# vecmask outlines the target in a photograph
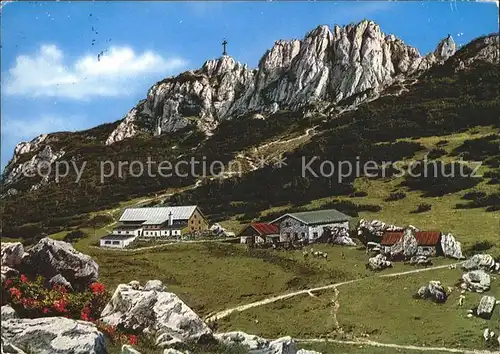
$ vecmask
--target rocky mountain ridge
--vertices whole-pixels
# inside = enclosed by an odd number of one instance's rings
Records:
[[[175,131],[190,125],[195,125],[203,132],[210,133],[220,121],[252,113],[273,113],[281,109],[292,109],[319,101],[327,101],[334,103],[371,89],[377,91],[409,76],[418,75],[437,63],[442,63],[455,53],[456,47],[451,35],[442,40],[433,53],[423,56],[418,51],[393,35],[385,35],[375,22],[365,20],[357,24],[352,24],[342,27],[335,25],[332,30],[327,25],[320,26],[308,33],[303,40],[279,40],[262,56],[257,69],[252,70],[228,56],[206,62],[200,69],[186,72],[159,82],[149,90],[146,100],[142,101],[127,114],[122,122],[106,141],[108,145],[135,135],[141,129],[149,133],[158,134]]]

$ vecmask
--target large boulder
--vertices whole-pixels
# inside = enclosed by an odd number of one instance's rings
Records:
[[[29,255],[26,259],[26,272],[33,271],[49,279],[59,274],[72,285],[74,289],[86,288],[90,283],[96,281],[98,277],[98,265],[91,257],[75,250],[71,244],[61,241],[54,240],[49,238],[42,238],[34,247],[29,250]]]
[[[455,238],[452,234],[448,233],[449,234],[443,234],[441,238],[441,246],[444,256],[453,258],[458,259],[463,259],[465,258],[462,253],[461,243],[455,239]]]
[[[482,270],[478,270],[474,271],[471,271],[462,275],[461,284],[462,289],[469,290],[469,291],[481,293],[490,289],[491,283],[491,279],[488,273],[487,273]]]
[[[417,296],[423,299],[429,299],[437,303],[443,303],[446,301],[447,297],[445,290],[439,281],[430,281],[428,285],[423,286],[419,288],[417,292]]]
[[[159,280],[150,280],[146,282],[143,288],[144,291],[156,290],[157,291],[167,291],[167,287]],[[130,285],[134,286],[133,284]]]
[[[416,237],[416,228],[413,227],[409,227],[404,230],[404,234],[402,238],[395,244],[390,248],[390,254],[392,258],[402,257],[406,259],[413,257],[417,253],[418,247],[418,243]]]
[[[2,288],[4,287],[4,283],[5,283],[7,279],[18,276],[19,274],[20,273],[16,270],[7,266],[1,266],[1,284]]]
[[[480,317],[484,318],[485,319],[489,319],[491,316],[493,312],[494,308],[496,304],[496,300],[495,297],[491,296],[483,296],[480,301],[479,305],[476,310],[476,314]]]
[[[120,284],[101,314],[101,320],[107,323],[129,331],[142,332],[153,335],[158,346],[164,347],[173,345],[177,343],[194,342],[203,342],[213,339],[211,330],[196,313],[174,294],[163,290],[162,286],[157,281],[148,283],[148,289],[126,284]]]
[[[374,257],[370,258],[369,258],[368,262],[366,265],[367,268],[374,271],[379,271],[383,270],[387,268],[391,268],[393,264],[389,261],[387,259],[384,255],[380,254],[379,254]]]
[[[186,354],[178,350],[172,348],[168,348],[164,350],[163,354]]]
[[[234,345],[238,344],[247,347],[252,354],[297,354],[297,348],[295,343],[291,337],[285,337],[272,341],[253,335],[238,331],[216,334],[215,337],[219,342],[229,345]]]
[[[481,269],[487,271],[494,271],[496,267],[496,263],[494,259],[491,255],[485,254],[476,254],[467,260],[463,262],[461,266],[463,269],[468,271]]]
[[[358,223],[356,227],[357,233],[359,238],[365,238],[366,240],[381,239],[384,232],[399,232],[404,230],[405,228],[385,223],[379,220],[372,220],[370,221],[365,219],[361,219]]]
[[[348,246],[356,246],[356,244],[350,236],[349,229],[342,227],[324,227],[323,234],[327,239],[327,241],[337,245]]]
[[[71,283],[64,278],[61,274],[57,274],[49,280],[49,283],[52,287],[56,285],[63,286],[68,289],[73,290],[72,287]]]
[[[121,354],[140,354],[142,353],[135,349],[131,346],[127,344],[123,344],[121,350]]]
[[[18,318],[18,316],[15,310],[9,305],[5,305],[1,306],[1,321],[11,319]]]
[[[74,320],[61,317],[44,317],[46,318],[26,319],[17,319],[1,320],[2,338],[13,345],[21,349],[30,353],[45,354],[107,354],[105,346],[103,333],[99,332],[94,324],[87,322]]]
[[[6,340],[2,337],[1,336],[0,347],[0,353],[3,354],[27,354],[27,353]]]
[[[415,265],[428,266],[432,265],[432,260],[426,256],[414,256],[409,260],[410,265]]]
[[[5,242],[1,242],[1,266],[5,266],[9,267],[14,268],[21,264],[23,257],[24,253],[24,249],[23,245],[19,242],[11,243]]]

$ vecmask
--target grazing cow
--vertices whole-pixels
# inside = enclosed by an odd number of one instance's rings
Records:
[[[304,251],[303,254],[304,259],[307,259],[308,255],[309,255],[307,251]]]
[[[326,253],[324,253],[323,256],[325,259],[328,259],[328,254]]]
[[[314,257],[318,257],[319,256],[319,252],[314,252],[313,255]]]
[[[341,259],[345,259],[345,255],[344,252],[341,252]]]

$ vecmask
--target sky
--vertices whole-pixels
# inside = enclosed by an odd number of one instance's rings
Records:
[[[447,2],[443,1],[405,2],[348,1],[340,2],[313,1],[295,2],[159,2],[134,1],[44,2],[24,1],[4,3],[1,10],[1,169],[5,167],[17,142],[30,140],[43,133],[80,130],[120,119],[146,95],[149,88],[158,81],[186,70],[197,69],[207,60],[221,57],[223,38],[228,40],[228,54],[251,67],[256,67],[261,56],[279,39],[302,39],[306,33],[319,25],[343,25],[369,18],[379,24],[383,32],[395,35],[424,54],[434,50],[439,40],[451,34],[458,44],[465,44],[476,37],[498,31],[498,2]]]

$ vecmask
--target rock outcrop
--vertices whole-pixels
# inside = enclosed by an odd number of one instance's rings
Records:
[[[358,237],[364,237],[365,239],[372,238],[378,239],[382,238],[384,232],[399,232],[404,231],[404,227],[400,227],[395,225],[388,224],[382,221],[378,220],[370,220],[360,219],[358,223],[356,228]]]
[[[228,56],[206,62],[200,69],[186,72],[159,82],[150,89],[146,98],[130,111],[117,128],[109,136],[105,144],[111,144],[145,131],[151,134],[176,131],[187,126],[195,126],[209,134],[221,121],[252,113],[271,114],[280,109],[295,109],[315,102],[326,101],[336,103],[344,99],[372,91],[376,92],[397,81],[423,72],[436,63],[441,63],[455,53],[455,44],[452,38],[448,37],[439,43],[435,51],[425,56],[392,35],[386,36],[375,22],[365,20],[359,23],[341,27],[319,26],[306,35],[303,40],[279,40],[262,56],[257,69],[251,69]]]
[[[73,289],[85,288],[92,282],[97,280],[98,276],[98,265],[91,257],[75,250],[71,244],[61,241],[54,240],[49,238],[43,238],[34,246],[29,250],[27,258],[25,256],[24,267],[27,273],[36,272],[49,280],[55,276],[60,275],[71,284]]]
[[[383,270],[387,268],[391,268],[393,264],[389,261],[387,259],[384,255],[380,254],[379,254],[374,257],[370,258],[369,259],[367,265],[366,263],[366,268],[367,268],[374,271],[379,271]]]
[[[11,319],[18,318],[18,316],[15,310],[9,305],[4,305],[2,306],[1,307],[1,320],[6,320]]]
[[[491,316],[495,307],[496,303],[496,298],[492,296],[483,296],[481,299],[476,311],[477,316],[478,316],[485,319],[489,319]]]
[[[480,37],[475,39],[465,47],[461,48],[451,60],[449,64],[451,66],[457,71],[465,70],[476,62],[481,61],[491,63],[498,63],[500,59],[500,38],[498,34]]]
[[[0,353],[3,354],[27,354],[27,353],[11,343],[10,343],[2,337],[1,336],[0,349]]]
[[[124,344],[126,345],[122,345],[121,352],[121,354],[141,354],[141,352],[140,352],[132,347],[133,346],[128,345]]]
[[[5,281],[9,278],[17,275],[20,273],[13,267],[18,267],[22,264],[25,254],[24,249],[21,243],[17,242],[13,243],[6,242],[1,244],[1,249],[0,253],[1,263],[1,282],[2,288]]]
[[[461,243],[455,239],[455,238],[452,234],[448,233],[449,234],[443,234],[441,240],[441,245],[443,252],[444,256],[453,258],[458,259],[463,259],[465,258],[462,253]]]
[[[13,343],[22,350],[30,353],[45,354],[65,354],[69,353],[78,354],[107,354],[105,346],[103,334],[91,323],[82,321],[73,320],[61,317],[44,317],[46,318],[26,319],[10,319],[1,321],[2,335],[3,340],[9,343]]]
[[[356,246],[356,244],[350,236],[349,229],[342,227],[324,227],[323,235],[326,239],[325,241],[338,245],[347,246]]]
[[[439,281],[430,281],[428,285],[420,287],[417,292],[417,296],[423,299],[429,299],[437,303],[443,303],[447,300],[447,295],[445,290]]]
[[[237,344],[245,346],[251,353],[260,354],[314,354],[315,352],[304,350],[298,350],[295,341],[290,337],[285,337],[272,341],[256,336],[247,334],[247,333],[237,331],[231,332],[216,334],[215,338],[222,343],[230,345],[233,344]]]
[[[9,185],[20,180],[21,179],[26,176],[37,176],[37,168],[40,166],[49,165],[60,158],[66,153],[62,150],[55,150],[49,143],[48,134],[43,134],[29,142],[22,142],[16,145],[13,157],[5,167],[4,176],[4,184]],[[32,157],[21,163],[21,159],[25,159],[26,154],[30,154]],[[43,180],[39,183],[47,182]]]
[[[407,259],[412,257],[417,254],[418,247],[418,243],[416,237],[416,228],[412,227],[407,227],[404,231],[403,237],[391,247],[389,253],[392,259],[400,257]]]
[[[204,342],[212,339],[211,331],[201,318],[174,294],[166,291],[156,282],[147,284],[142,288],[128,284],[120,284],[117,288],[108,304],[103,310],[101,320],[109,324],[135,332],[141,332],[153,335],[158,346],[163,347],[170,346],[178,343],[195,342]]]
[[[23,245],[19,242],[12,243],[6,242],[2,242],[1,247],[1,266],[5,266],[13,268],[19,266],[22,262],[24,254],[24,249]]]
[[[492,256],[487,254],[476,254],[462,263],[461,266],[463,269],[468,271],[473,270],[479,270],[479,269],[492,272],[498,270],[499,267]]]
[[[482,270],[478,270],[474,271],[471,271],[467,273],[463,274],[461,281],[462,281],[461,287],[464,289],[469,291],[481,293],[489,290],[491,285],[491,279],[488,273],[487,273]]]
[[[178,350],[170,348],[168,348],[163,351],[163,354],[187,354],[185,353],[184,353]]]
[[[412,256],[409,262],[412,265],[417,265],[428,266],[432,265],[432,263],[431,259],[425,256]]]

